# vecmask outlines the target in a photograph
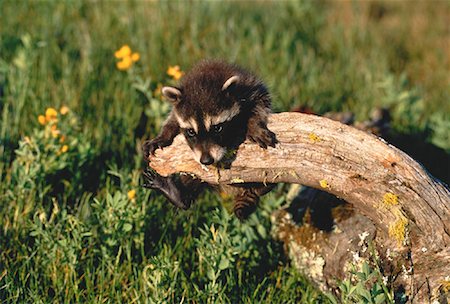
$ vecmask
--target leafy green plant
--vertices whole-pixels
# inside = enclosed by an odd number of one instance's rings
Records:
[[[338,293],[341,295],[339,300],[331,294],[327,294],[328,299],[333,303],[364,303],[371,304],[394,303],[394,298],[392,292],[387,287],[382,278],[383,278],[382,274],[376,269],[371,268],[368,262],[364,261],[361,266],[358,272],[356,265],[352,265],[349,278],[341,282],[338,286]]]
[[[156,303],[173,302],[176,295],[180,293],[180,287],[179,278],[181,271],[180,263],[171,259],[173,253],[169,247],[164,246],[159,255],[151,258],[149,262],[142,271],[142,277],[144,285],[144,290],[146,298]]]
[[[38,119],[43,128],[36,128],[30,136],[25,136],[19,142],[19,146],[16,150],[16,158],[12,165],[12,185],[16,184],[21,189],[37,189],[38,195],[42,198],[51,192],[61,191],[61,187],[68,193],[79,189],[78,186],[83,183],[86,176],[82,170],[83,166],[94,158],[94,152],[90,144],[79,130],[79,125],[77,117],[66,107],[62,107],[60,113],[53,108],[48,108],[45,115],[39,115]]]
[[[430,127],[432,131],[431,140],[432,143],[439,147],[446,150],[446,151],[450,151],[450,121],[447,116],[445,112],[436,112],[431,116],[430,121]]]

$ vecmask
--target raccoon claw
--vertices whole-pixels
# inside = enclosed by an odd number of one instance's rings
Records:
[[[163,194],[172,204],[178,208],[186,210],[190,207],[190,202],[182,199],[182,195],[178,189],[176,183],[169,177],[164,177],[160,175],[156,172],[149,168],[146,168],[143,173],[143,176],[145,181],[142,186],[146,188],[157,190]]]
[[[148,161],[148,159],[150,155],[154,155],[154,153],[157,148],[152,142],[153,141],[148,140],[143,143],[142,148],[143,155],[145,160]]]
[[[265,149],[269,146],[271,147],[275,147],[275,146],[278,141],[277,141],[275,133],[274,133],[267,129],[261,129],[257,134],[248,136],[250,140],[256,143],[261,147]]]
[[[159,189],[161,186],[162,188],[161,178],[163,178],[156,173],[149,168],[148,168],[143,172],[143,176],[145,180],[144,184],[142,184],[143,187],[151,189]]]
[[[158,149],[162,149],[164,147],[168,145],[168,144],[161,139],[157,137],[152,140],[148,140],[143,143],[142,147],[143,155],[145,160],[149,160],[148,159],[150,155],[155,155],[155,151]]]

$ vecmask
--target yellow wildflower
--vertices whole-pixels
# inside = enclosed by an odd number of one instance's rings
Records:
[[[137,62],[140,58],[140,54],[136,52],[137,53],[133,53],[131,56],[131,60],[134,62]]]
[[[130,68],[133,62],[132,63],[131,57],[124,57],[121,61],[117,62],[116,65],[119,70],[126,70]]]
[[[176,80],[180,79],[184,74],[184,73],[177,64],[176,66],[169,66],[167,70],[167,74],[172,77]]]
[[[60,151],[62,152],[60,153],[66,153],[67,152],[69,148],[68,145],[64,145],[62,146]]]
[[[46,117],[43,115],[39,115],[38,117],[38,121],[41,125],[45,125],[47,121],[46,122]]]
[[[128,69],[132,66],[134,62],[137,62],[140,58],[140,54],[136,52],[134,53],[133,54],[131,49],[128,45],[124,45],[117,51],[114,54],[117,59],[121,59],[122,60],[118,62],[117,61],[116,66],[118,69],[123,71]]]
[[[65,135],[61,135],[59,142],[62,143],[64,142],[66,138]]]
[[[132,190],[128,191],[127,195],[130,200],[134,200],[136,196],[136,192],[133,188]]]
[[[131,48],[127,45],[123,45],[119,50],[114,53],[114,56],[119,59],[126,58],[124,57],[129,57],[131,53]]]
[[[45,113],[45,117],[47,121],[48,122],[56,120],[57,114],[58,114],[56,110],[53,108],[47,108]]]
[[[60,110],[60,113],[63,115],[65,115],[69,112],[69,108],[66,106],[62,106]]]
[[[57,128],[57,125],[55,124],[51,126],[51,133],[53,138],[57,138],[59,136],[60,132]]]

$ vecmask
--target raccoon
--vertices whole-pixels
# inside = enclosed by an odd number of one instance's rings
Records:
[[[235,150],[246,138],[263,148],[274,147],[277,142],[275,134],[267,128],[268,116],[271,111],[271,98],[265,85],[255,75],[236,65],[214,60],[206,60],[201,62],[192,68],[182,79],[179,87],[162,87],[162,94],[172,105],[172,109],[158,136],[152,140],[144,142],[143,147],[144,158],[148,161],[149,154],[154,154],[156,149],[168,146],[172,143],[175,136],[182,133],[193,152],[193,158],[202,165],[216,165],[221,163],[229,152]],[[163,177],[148,168],[144,171],[145,187],[159,190],[176,206],[183,209],[188,209],[199,193],[208,185],[188,175]],[[250,183],[237,186],[222,186],[220,190],[235,196],[234,213],[241,220],[246,219],[256,208],[260,196],[270,191],[274,186],[255,183]]]

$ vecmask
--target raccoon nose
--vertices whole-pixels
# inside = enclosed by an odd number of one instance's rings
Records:
[[[211,165],[214,161],[214,159],[207,153],[204,154],[203,153],[200,159],[200,162],[204,165]]]

